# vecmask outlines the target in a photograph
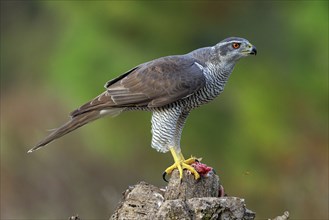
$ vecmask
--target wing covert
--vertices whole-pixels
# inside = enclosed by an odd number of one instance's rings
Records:
[[[192,94],[205,85],[205,77],[202,68],[197,64],[195,59],[186,55],[181,56],[171,56],[162,58],[140,65],[129,74],[120,80],[107,87],[107,92],[111,97],[111,98],[116,105],[122,107],[144,106],[151,107],[159,107],[176,101]]]
[[[182,98],[189,96],[201,88],[205,85],[205,77],[203,73],[202,66],[192,57],[188,55],[180,55],[178,56],[170,56],[161,58],[142,64],[111,80],[106,83],[105,87],[107,90],[89,102],[83,105],[71,113],[71,117],[74,117],[85,112],[96,110],[100,110],[114,108],[137,107],[160,107],[174,102]]]

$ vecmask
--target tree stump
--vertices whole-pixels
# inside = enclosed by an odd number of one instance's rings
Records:
[[[205,176],[201,176],[200,180],[195,180],[193,175],[184,170],[184,175],[182,180],[180,180],[178,171],[174,169],[167,187],[162,189],[144,182],[140,182],[134,186],[128,188],[123,194],[123,199],[119,204],[115,212],[109,220],[126,219],[213,219],[240,219],[247,220],[255,218],[255,213],[247,209],[243,199],[235,197],[218,197],[221,187],[218,176],[214,172],[210,172]]]

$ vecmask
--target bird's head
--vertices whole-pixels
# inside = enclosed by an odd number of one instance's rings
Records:
[[[248,40],[241,38],[235,37],[231,37],[226,39],[225,39],[214,46],[214,48],[217,54],[218,57],[219,55],[220,60],[223,60],[231,62],[235,62],[241,58],[244,57],[251,55],[256,55],[257,53],[256,47],[251,44]]]

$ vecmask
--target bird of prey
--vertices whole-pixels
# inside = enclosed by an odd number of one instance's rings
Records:
[[[190,165],[198,160],[194,157],[185,159],[181,151],[180,142],[183,126],[190,112],[195,108],[207,103],[215,98],[223,91],[224,87],[238,60],[249,55],[256,55],[257,51],[255,47],[248,40],[237,37],[231,37],[221,41],[214,46],[197,49],[189,53],[182,55],[176,55],[163,57],[138,65],[125,73],[109,81],[105,85],[106,91],[77,109],[71,112],[69,121],[60,127],[56,129],[27,152],[32,152],[46,145],[56,139],[90,122],[108,115],[116,115],[126,111],[139,110],[152,112],[152,139],[151,146],[158,151],[164,153],[170,151],[174,160],[174,164],[166,169],[164,174],[170,174],[173,170],[177,168],[180,174],[181,179],[183,175],[183,169],[187,169],[194,175],[195,179],[201,178],[197,171]]]

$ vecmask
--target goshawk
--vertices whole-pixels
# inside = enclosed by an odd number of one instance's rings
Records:
[[[191,111],[193,109],[209,102],[219,95],[223,90],[226,83],[235,65],[239,59],[251,55],[256,55],[256,48],[245,39],[236,37],[230,37],[211,47],[200,48],[184,55],[178,55],[162,57],[139,65],[135,67],[123,74],[109,81],[105,85],[106,91],[87,103],[75,110],[70,115],[70,120],[66,123],[52,132],[30,150],[28,152],[34,151],[56,139],[90,122],[108,115],[116,115],[122,112],[135,110],[152,111],[152,141],[151,146],[158,151],[164,153],[170,151],[174,159],[174,164],[166,169],[165,173],[171,173],[174,169],[178,169],[182,178],[183,169],[191,170],[197,180],[200,176],[191,165],[197,159],[192,157],[186,160],[181,152],[180,143],[182,130],[187,117]]]

